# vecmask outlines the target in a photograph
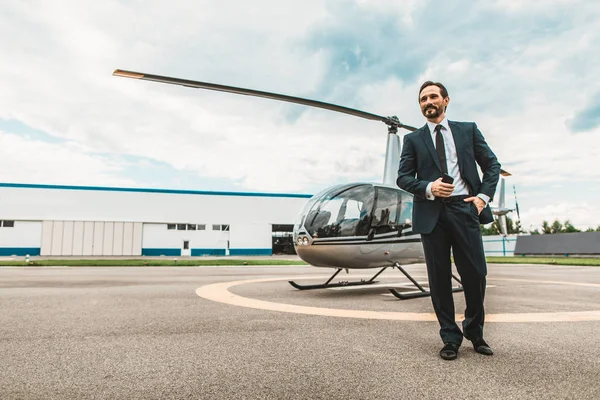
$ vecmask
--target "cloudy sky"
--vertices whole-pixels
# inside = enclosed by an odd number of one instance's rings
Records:
[[[382,181],[387,130],[384,124],[322,110],[251,97],[115,77],[111,74],[117,68],[274,92],[320,100],[386,116],[395,114],[404,122],[417,127],[425,123],[417,104],[417,91],[424,79],[444,81],[450,92],[449,119],[476,122],[505,169],[514,174],[507,182],[507,205],[514,206],[513,188],[515,184],[524,229],[535,228],[545,220],[568,219],[579,229],[600,225],[600,112],[600,3],[581,0],[388,1],[268,0],[121,1],[109,0],[38,1],[6,0],[0,6],[0,182],[139,187],[255,192],[315,193],[332,184],[354,181]]]

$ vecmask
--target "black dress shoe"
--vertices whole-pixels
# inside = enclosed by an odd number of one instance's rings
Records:
[[[459,346],[457,344],[451,343],[446,343],[440,352],[440,355],[442,359],[447,360],[452,360],[457,359]]]
[[[479,338],[478,340],[472,341],[475,352],[485,355],[493,355],[493,352],[491,348],[485,341],[483,338]]]

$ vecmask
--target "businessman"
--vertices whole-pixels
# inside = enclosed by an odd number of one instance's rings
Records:
[[[440,334],[443,344],[440,355],[445,360],[456,360],[463,338],[472,342],[475,352],[486,355],[492,355],[493,351],[483,338],[484,316],[484,303],[487,269],[480,229],[480,224],[493,223],[493,216],[488,204],[494,195],[500,172],[500,164],[475,123],[449,121],[446,117],[446,110],[450,100],[447,90],[442,83],[427,81],[421,87],[419,93],[419,104],[426,121],[425,125],[404,137],[397,181],[398,186],[414,195],[413,216],[412,224],[413,232],[421,234],[427,268],[432,303],[440,326]],[[466,305],[461,331],[455,320],[455,308],[453,299],[451,271],[451,251],[463,286]],[[441,182],[445,173],[451,177],[452,183]],[[482,172],[482,178],[478,175],[477,164]]]

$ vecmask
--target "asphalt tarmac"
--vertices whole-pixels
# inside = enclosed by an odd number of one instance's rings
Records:
[[[381,286],[300,291],[287,284],[290,277],[302,283],[319,283],[331,271],[312,267],[214,267],[0,268],[0,399],[403,399],[600,399],[600,267],[490,265],[486,303],[487,319],[485,337],[496,353],[490,357],[475,353],[467,340],[463,343],[457,361],[444,361],[438,355],[441,345],[429,298],[398,300],[386,289],[408,284],[398,270],[387,270],[379,277]],[[352,271],[340,274],[334,281],[368,276],[372,271]],[[417,265],[406,268],[425,284],[424,266]],[[458,315],[464,310],[463,293],[454,294]]]

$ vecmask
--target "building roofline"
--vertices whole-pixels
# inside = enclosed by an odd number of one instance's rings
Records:
[[[301,198],[311,198],[311,194],[272,193],[250,192],[229,192],[203,191],[179,189],[140,188],[124,187],[85,186],[63,185],[32,184],[16,183],[0,183],[0,188],[15,188],[38,189],[65,190],[98,191],[130,192],[153,193],[181,194],[200,195],[227,196],[265,197],[278,197]]]

